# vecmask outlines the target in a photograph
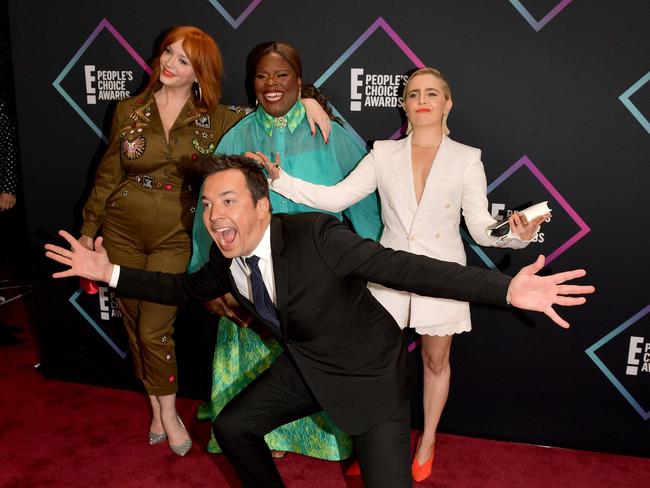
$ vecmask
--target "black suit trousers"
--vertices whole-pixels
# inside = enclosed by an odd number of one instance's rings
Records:
[[[280,488],[284,486],[269,449],[264,440],[265,434],[284,424],[317,412],[322,409],[291,359],[284,353],[265,371],[228,403],[214,421],[213,426],[215,437],[224,453],[232,464],[244,488]],[[403,488],[411,486],[410,459],[410,425],[408,402],[390,418],[373,427],[366,432],[353,438],[366,488]]]

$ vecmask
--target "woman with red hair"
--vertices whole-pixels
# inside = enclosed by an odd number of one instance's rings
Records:
[[[162,40],[158,54],[151,64],[152,74],[147,87],[139,95],[120,101],[115,111],[109,145],[97,171],[93,189],[84,207],[80,242],[92,250],[95,236],[101,231],[106,249],[112,261],[123,265],[146,270],[177,273],[185,271],[191,252],[191,230],[199,185],[192,184],[179,168],[180,161],[197,160],[201,155],[212,154],[224,133],[245,115],[245,110],[220,106],[222,58],[214,39],[200,29],[190,26],[173,27]],[[176,410],[175,402],[178,383],[173,334],[176,307],[136,300],[117,298],[127,333],[136,376],[142,380],[151,404],[152,418],[149,430],[149,444],[158,444],[167,440],[172,451],[181,457],[188,453],[193,443]],[[314,110],[322,112],[326,129],[330,121],[319,106]]]

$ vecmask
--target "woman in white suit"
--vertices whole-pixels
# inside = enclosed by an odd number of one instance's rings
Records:
[[[451,140],[446,122],[452,103],[450,89],[440,72],[431,68],[422,68],[412,74],[405,85],[403,106],[408,119],[408,136],[400,140],[376,141],[373,149],[344,180],[333,186],[315,185],[293,177],[280,169],[280,160],[273,163],[262,153],[247,153],[265,165],[272,180],[271,189],[296,202],[338,213],[378,189],[380,196],[384,229],[380,241],[384,246],[465,264],[466,258],[459,230],[461,213],[474,240],[484,246],[523,248],[533,239],[544,216],[528,223],[523,214],[514,214],[509,218],[510,233],[500,238],[489,237],[485,229],[496,221],[487,210],[486,178],[480,156],[480,150]],[[422,337],[422,356],[424,364],[424,427],[413,463],[413,478],[419,482],[431,475],[436,429],[448,396],[450,377],[449,353],[453,334],[471,330],[469,303],[454,300],[424,297],[369,284],[372,294],[390,312],[401,327],[414,327]]]

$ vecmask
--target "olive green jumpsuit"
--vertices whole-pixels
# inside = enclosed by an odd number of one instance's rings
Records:
[[[98,168],[93,189],[84,207],[81,234],[94,238],[99,231],[104,236],[104,246],[112,263],[140,269],[176,273],[185,271],[191,252],[191,232],[198,192],[178,169],[181,161],[196,160],[202,155],[212,154],[224,133],[245,115],[243,110],[219,106],[210,114],[198,113],[190,99],[182,110],[166,138],[153,94],[149,92],[120,101],[115,112],[109,146]],[[118,298],[131,349],[136,376],[143,381],[148,394],[157,396],[177,393],[178,386],[173,334],[176,307],[124,298]]]

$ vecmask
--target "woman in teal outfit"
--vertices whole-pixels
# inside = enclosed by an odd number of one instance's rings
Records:
[[[247,59],[247,69],[259,104],[257,110],[243,119],[222,138],[216,152],[220,154],[243,154],[250,151],[259,151],[274,157],[279,154],[283,169],[294,176],[319,184],[332,185],[343,179],[366,153],[365,148],[358,144],[346,130],[334,122],[328,141],[312,136],[300,98],[302,71],[300,58],[293,46],[278,42],[269,42],[256,46]],[[237,326],[229,319],[224,317],[220,319],[214,360],[211,404],[199,412],[200,417],[213,420],[229,400],[269,366],[282,350],[281,345],[272,338],[262,338],[250,329]],[[351,456],[352,440],[336,427],[323,412],[284,425],[265,436],[271,450],[295,452],[328,460],[340,460]],[[382,231],[377,196],[373,194],[341,213],[334,213],[339,219],[347,218],[359,235],[376,240]],[[196,211],[193,233],[193,254],[188,271],[194,271],[207,262],[211,240],[201,221],[201,212]],[[318,210],[291,201],[271,191],[271,202],[274,212],[292,214]],[[209,452],[221,452],[213,436],[208,447]]]

